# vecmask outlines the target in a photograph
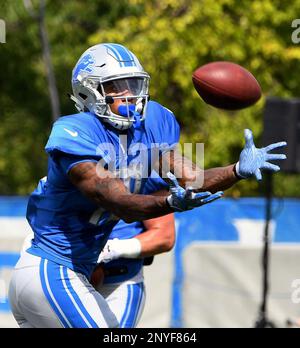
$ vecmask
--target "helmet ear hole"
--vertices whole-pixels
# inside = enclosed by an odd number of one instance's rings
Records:
[[[103,96],[104,95],[103,92],[102,88],[101,83],[99,83],[96,89],[97,89],[97,90],[100,94],[101,95]]]
[[[82,93],[77,94],[84,100],[86,100],[88,96]]]

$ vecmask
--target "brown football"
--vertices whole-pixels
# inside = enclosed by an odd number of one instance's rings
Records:
[[[230,110],[236,110],[245,108],[254,104],[261,98],[261,89],[259,84],[253,75],[248,70],[237,64],[225,61],[217,61],[202,66],[195,70],[192,76],[192,79],[194,86],[198,93],[206,103],[218,108]]]

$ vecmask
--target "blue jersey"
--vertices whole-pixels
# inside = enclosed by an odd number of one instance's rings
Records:
[[[131,258],[120,258],[105,264],[104,267],[107,269],[118,268],[123,270],[120,275],[114,275],[105,277],[104,282],[105,284],[110,283],[115,283],[124,281],[129,279],[136,275],[139,272],[143,265],[144,259],[140,258],[133,259]],[[121,239],[126,239],[133,238],[139,234],[144,232],[145,229],[143,223],[139,221],[128,224],[121,220],[115,225],[108,239],[112,239],[116,238]],[[145,184],[141,193],[144,194],[150,194],[154,192],[159,190],[168,189],[166,182],[159,177],[151,177]]]
[[[155,102],[149,101],[147,109],[147,116],[141,127],[136,129],[130,128],[127,132],[127,143],[120,146],[120,133],[114,128],[102,122],[93,113],[81,113],[62,117],[54,123],[50,136],[45,148],[48,155],[48,171],[46,180],[41,180],[38,186],[29,199],[27,211],[27,219],[34,232],[34,240],[29,252],[66,266],[89,277],[95,265],[101,250],[105,244],[112,230],[119,220],[112,219],[112,214],[98,206],[83,195],[69,180],[68,173],[72,166],[83,161],[101,161],[109,170],[111,165],[115,166],[117,170],[122,166],[124,161],[128,164],[140,162],[145,170],[150,170],[151,166],[153,144],[158,144],[158,152],[162,151],[178,142],[179,138],[179,126],[173,114],[167,109]],[[139,193],[143,192],[147,179],[138,180],[131,178],[126,183],[131,192]],[[146,150],[148,156],[141,157],[142,150]]]

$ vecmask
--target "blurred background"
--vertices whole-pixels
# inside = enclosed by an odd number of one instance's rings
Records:
[[[0,82],[0,196],[0,327],[16,326],[10,314],[6,296],[8,279],[24,237],[29,231],[25,218],[27,196],[35,187],[39,178],[46,175],[47,158],[44,148],[53,122],[60,115],[75,113],[75,107],[66,94],[71,92],[71,72],[80,55],[90,46],[102,42],[116,42],[126,46],[135,53],[151,76],[150,97],[174,111],[182,130],[181,142],[205,143],[205,168],[235,163],[243,146],[243,129],[252,128],[257,145],[262,142],[264,110],[267,97],[296,98],[300,96],[300,45],[292,41],[292,22],[300,11],[300,0],[198,0],[99,0],[95,1],[71,0],[62,1],[54,0],[0,0],[0,19],[5,21],[5,42],[0,43],[0,64],[2,71]],[[145,268],[148,297],[145,312],[139,325],[146,327],[184,326],[189,327],[239,326],[252,327],[258,315],[262,285],[261,256],[265,214],[264,182],[260,184],[254,180],[247,180],[226,191],[226,199],[196,213],[192,212],[176,216],[177,228],[177,243],[172,253],[156,257],[153,265]],[[300,236],[300,178],[299,174],[282,172],[274,176],[273,191],[274,197],[271,226],[272,249],[270,281],[271,289],[269,305],[270,315],[278,326],[285,326],[287,319],[300,317],[300,312],[294,280],[300,277],[298,264]],[[205,104],[193,88],[191,76],[196,67],[218,59],[232,61],[248,68],[261,84],[263,96],[254,107],[234,112],[218,110]]]

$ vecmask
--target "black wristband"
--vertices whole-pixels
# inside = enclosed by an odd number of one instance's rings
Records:
[[[168,200],[168,197],[166,197],[166,202],[168,207],[174,212],[178,212],[179,211],[180,212],[182,210],[177,210],[175,207],[171,206]]]
[[[172,209],[174,212],[174,209],[170,204],[168,200],[168,196],[166,197],[166,201],[167,207],[168,207]]]

